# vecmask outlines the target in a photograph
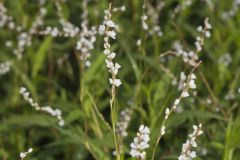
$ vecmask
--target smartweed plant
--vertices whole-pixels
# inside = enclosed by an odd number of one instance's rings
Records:
[[[204,0],[166,1],[128,0],[116,1],[84,0],[80,1],[74,0],[22,0],[0,1],[0,34],[1,38],[0,63],[0,121],[0,159],[19,159],[23,160],[32,159],[43,159],[80,160],[84,159],[109,160],[139,160],[176,159],[180,160],[207,159],[238,160],[240,156],[239,148],[240,144],[240,114],[239,107],[240,89],[239,18],[239,0],[225,1]]]

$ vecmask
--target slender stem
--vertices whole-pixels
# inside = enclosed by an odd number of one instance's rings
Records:
[[[115,86],[114,84],[112,85],[111,94],[110,105],[111,111],[112,127],[113,132],[114,140],[116,151],[117,160],[120,160],[120,156],[118,144],[117,138],[115,124],[116,126],[115,115],[115,98],[116,94],[115,90]],[[113,82],[115,80],[115,76],[113,73],[112,78]]]
[[[112,84],[111,89],[111,94],[110,105],[111,113],[112,129],[113,133],[114,141],[116,152],[116,154],[117,160],[120,160],[120,155],[118,146],[118,142],[117,138],[115,124],[116,126],[115,117],[115,97],[116,95],[115,90],[115,86],[116,85]],[[107,34],[109,30],[109,26],[106,26],[105,34],[106,34],[107,41],[108,41],[109,35]],[[111,78],[114,83],[116,77],[114,76],[117,76],[113,73],[111,73]],[[109,3],[108,12],[111,13],[111,3]],[[111,14],[106,15],[108,16],[107,19],[110,20],[111,18]],[[107,49],[111,50],[110,49],[110,45],[107,45]],[[111,59],[110,61],[112,61]]]
[[[158,137],[156,143],[155,143],[153,152],[151,160],[154,160],[156,150],[157,146],[160,142],[162,135],[161,130],[163,125],[164,127],[165,125],[165,124],[168,118],[166,119],[165,117],[162,123]],[[201,61],[199,61],[194,67],[191,71],[187,79],[186,83],[187,85],[191,79],[192,78],[190,78],[194,71],[201,63]],[[189,87],[190,86],[186,85],[183,89],[182,93],[183,92],[188,91]],[[170,108],[169,115],[169,117],[174,110],[173,106],[172,108]],[[180,102],[183,97],[182,96],[182,95],[183,94],[181,94],[178,99],[179,99]]]
[[[80,60],[80,76],[79,74],[80,78],[79,76],[80,80],[80,98],[79,96],[81,105],[83,105],[84,90],[84,82],[85,84],[84,79],[84,68],[83,63],[85,63]]]
[[[212,99],[215,104],[216,108],[218,108],[221,112],[225,119],[229,118],[228,117],[227,113],[225,111],[222,107],[219,106],[219,102],[217,98],[211,88],[209,83],[206,78],[204,74],[200,69],[199,72],[199,73],[202,80],[211,96]]]
[[[160,130],[160,133],[157,139],[157,142],[155,143],[153,152],[151,160],[154,160],[156,150],[157,146],[158,145],[160,141],[162,136],[161,132]],[[162,126],[165,125],[165,120],[166,122],[165,118],[162,124]],[[159,129],[161,130],[161,128]]]

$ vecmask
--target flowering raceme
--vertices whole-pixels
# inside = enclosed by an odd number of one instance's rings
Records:
[[[146,152],[144,150],[148,148],[149,148],[149,146],[148,142],[150,141],[150,136],[149,138],[150,131],[148,127],[143,125],[142,124],[139,128],[139,132],[138,132],[136,137],[134,139],[133,143],[130,144],[131,149],[130,154],[132,157],[142,159],[140,160],[144,160],[146,157]]]
[[[10,71],[11,63],[9,62],[2,62],[4,63],[0,63],[0,75],[3,75],[9,72]]]
[[[192,149],[197,147],[196,138],[202,134],[203,134],[202,128],[202,124],[197,125],[199,126],[195,125],[193,127],[194,130],[193,133],[189,134],[189,138],[182,146],[182,152],[180,156],[179,155],[178,160],[191,160],[196,157],[196,152],[194,151],[192,151]]]
[[[117,79],[116,76],[118,72],[118,71],[121,67],[118,63],[114,63],[113,60],[117,54],[111,51],[110,50],[111,46],[109,42],[109,38],[116,39],[116,33],[115,31],[116,25],[111,19],[111,15],[110,10],[105,10],[104,13],[105,13],[104,20],[103,24],[99,26],[99,33],[101,34],[105,34],[104,41],[104,49],[103,53],[107,56],[105,60],[106,65],[109,70],[109,71],[112,75],[112,76],[109,80],[110,84],[114,86],[118,87],[122,84],[120,79]]]
[[[116,130],[117,134],[121,137],[126,137],[128,135],[126,129],[127,131],[127,128],[129,124],[129,122],[131,119],[132,110],[127,108],[128,109],[126,109],[122,111],[121,111],[120,115],[120,119],[116,124]]]
[[[33,150],[34,149],[30,148],[25,152],[21,152],[20,155],[21,160],[23,160],[26,156],[27,158],[27,155],[31,153]]]
[[[47,113],[54,117],[55,117],[59,120],[58,124],[60,125],[58,126],[64,126],[64,121],[62,117],[62,113],[61,110],[57,109],[53,109],[52,107],[48,106],[41,106],[30,97],[30,94],[25,87],[21,87],[19,93],[23,96],[24,100],[26,100],[34,109],[38,111],[42,111]]]
[[[96,35],[97,33],[96,28],[95,26],[89,27],[88,22],[88,12],[87,5],[88,1],[87,0],[83,0],[83,4],[82,2],[83,7],[82,20],[80,33],[79,38],[78,42],[77,40],[76,50],[80,52],[80,60],[84,63],[86,67],[89,67],[91,64],[89,60],[88,60],[91,55],[91,50],[95,49],[94,48],[94,44],[96,40]]]

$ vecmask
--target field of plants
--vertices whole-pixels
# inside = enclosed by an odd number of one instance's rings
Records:
[[[240,160],[240,0],[61,0],[0,0],[0,160],[137,160]]]

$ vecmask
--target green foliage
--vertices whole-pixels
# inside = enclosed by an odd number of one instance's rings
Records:
[[[176,13],[176,7],[185,0],[166,0],[163,9],[159,12],[158,25],[162,28],[163,36],[152,35],[142,29],[141,22],[143,1],[137,0],[112,1],[112,7],[126,6],[126,12],[115,12],[111,14],[118,27],[116,41],[111,42],[113,51],[117,53],[116,60],[122,67],[119,71],[119,77],[123,83],[116,91],[116,120],[119,120],[120,110],[132,107],[133,113],[128,130],[128,135],[123,141],[123,151],[122,160],[135,160],[129,156],[129,146],[137,132],[139,125],[144,124],[150,127],[151,133],[151,146],[147,151],[149,160],[164,117],[165,109],[171,106],[181,92],[171,83],[174,79],[179,80],[180,72],[189,73],[193,67],[183,62],[182,58],[170,55],[160,57],[167,51],[171,50],[174,42],[178,39],[186,50],[194,50],[195,37],[199,34],[196,30],[198,26],[203,24],[203,20],[208,16],[213,28],[211,37],[205,40],[203,50],[198,55],[202,63],[195,73],[197,77],[197,87],[195,97],[192,92],[190,97],[181,101],[179,111],[172,114],[166,124],[166,132],[157,148],[155,159],[175,160],[181,152],[182,143],[186,141],[188,133],[192,133],[192,124],[202,123],[204,132],[198,141],[197,160],[240,160],[240,112],[239,108],[240,96],[240,9],[236,11],[235,15],[224,20],[221,14],[232,9],[232,1],[206,0],[200,1],[192,0],[192,4]],[[103,37],[98,35],[90,58],[91,66],[85,69],[79,57],[79,53],[75,48],[78,37],[56,37],[33,34],[31,40],[32,44],[24,50],[22,59],[18,60],[13,52],[18,43],[18,34],[7,27],[0,27],[0,62],[10,61],[12,65],[9,73],[0,76],[0,159],[20,159],[19,154],[31,146],[34,150],[29,159],[36,160],[77,160],[90,159],[110,160],[115,159],[111,152],[115,151],[112,129],[109,103],[111,89],[109,83],[109,75],[105,63],[105,57],[103,53]],[[38,14],[39,6],[36,0],[3,0],[2,2],[7,9],[7,14],[12,16],[17,26],[25,26],[24,31],[28,31]],[[58,126],[56,118],[35,110],[20,96],[19,89],[22,85],[28,88],[33,98],[41,105],[48,105],[62,110],[62,114],[66,124],[62,127]],[[89,25],[98,27],[102,23],[104,11],[108,6],[108,2],[103,0],[90,0],[87,6]],[[81,1],[74,0],[61,3],[64,18],[79,27],[82,21],[81,16],[83,11]],[[60,27],[54,1],[46,1],[44,6],[47,10],[47,14],[44,20],[44,25],[38,29],[43,30],[48,26]],[[219,61],[227,52],[233,60],[227,65],[223,63],[227,60]],[[8,48],[4,44],[9,40],[13,40],[13,47]],[[157,1],[145,1],[152,7],[156,7]],[[143,42],[139,48],[136,43],[139,38]]]

